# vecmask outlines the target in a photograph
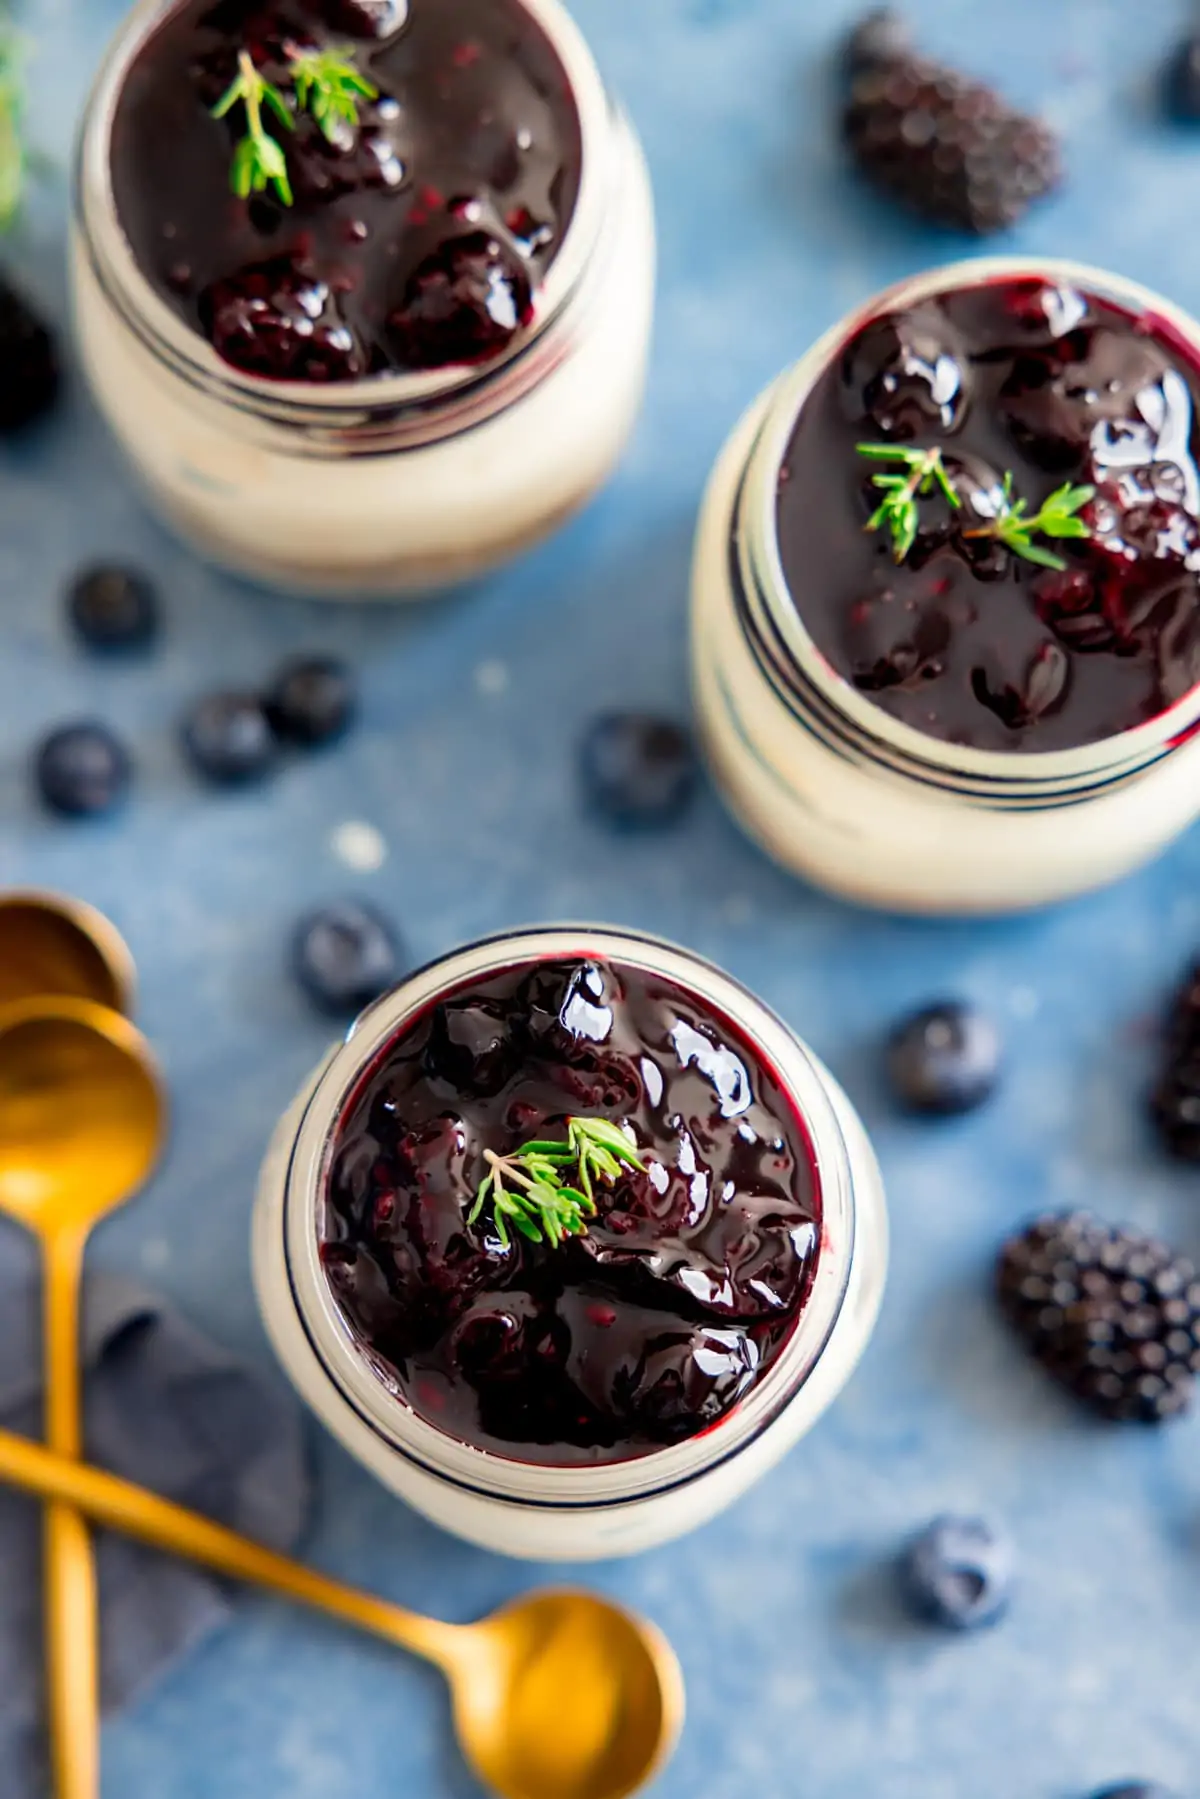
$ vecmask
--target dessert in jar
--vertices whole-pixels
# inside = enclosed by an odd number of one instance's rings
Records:
[[[83,125],[74,219],[73,284],[80,350],[100,405],[163,514],[206,555],[252,577],[315,592],[401,594],[474,576],[540,539],[583,503],[612,471],[640,404],[653,301],[654,227],[647,171],[630,125],[606,93],[586,44],[558,0],[142,0],[126,19],[91,96]]]
[[[281,1121],[263,1167],[254,1223],[254,1277],[266,1326],[290,1378],[331,1431],[393,1490],[442,1527],[501,1553],[540,1559],[595,1559],[648,1549],[709,1520],[768,1470],[832,1402],[866,1346],[881,1299],[888,1235],[880,1173],[859,1119],[827,1071],[763,1004],[719,970],[664,942],[616,930],[553,927],[508,934],[468,947],[418,973],[367,1011]]]
[[[703,735],[716,777],[741,821],[780,860],[823,886],[868,904],[927,913],[1000,912],[1061,900],[1121,876],[1157,853],[1200,814],[1200,482],[1197,466],[1200,326],[1170,303],[1125,279],[1069,263],[990,258],[933,271],[894,287],[833,329],[750,409],[719,459],[701,516],[693,574],[693,675]]]

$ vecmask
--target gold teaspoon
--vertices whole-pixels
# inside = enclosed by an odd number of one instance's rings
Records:
[[[458,1738],[465,1757],[483,1782],[503,1799],[626,1799],[661,1771],[677,1743],[685,1708],[682,1674],[671,1646],[655,1626],[596,1596],[572,1589],[529,1595],[473,1626],[453,1626],[415,1614],[308,1569],[164,1499],[83,1463],[66,1460],[18,1436],[0,1432],[0,1479],[48,1501],[70,1504],[95,1522],[330,1614],[435,1663],[450,1680]]]
[[[0,1010],[0,1210],[37,1236],[42,1252],[47,1445],[59,1454],[77,1458],[83,1453],[79,1337],[79,1298],[85,1245],[94,1226],[136,1192],[156,1162],[165,1131],[165,1099],[152,1057],[142,1035],[120,1014],[86,999],[52,998],[20,1001]],[[66,1505],[49,1506],[45,1524],[45,1602],[47,1677],[52,1772],[57,1799],[98,1799],[99,1781],[96,1584],[91,1542],[82,1517]]]

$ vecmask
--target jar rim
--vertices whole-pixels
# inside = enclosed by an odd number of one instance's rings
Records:
[[[326,384],[275,380],[245,372],[222,359],[204,336],[185,321],[158,291],[140,266],[122,226],[113,190],[110,149],[113,123],[127,72],[147,39],[185,0],[137,0],[108,48],[85,105],[75,156],[74,211],[86,253],[102,289],[116,302],[147,348],[196,386],[236,402],[244,410],[300,424],[351,423],[409,411],[426,412],[464,400],[520,362],[560,317],[579,288],[606,215],[608,183],[603,146],[611,134],[612,107],[590,47],[561,0],[512,0],[534,21],[561,63],[580,130],[580,184],[564,237],[535,293],[535,316],[499,355],[480,365],[459,364],[436,370],[364,376],[352,381]]]
[[[926,300],[948,290],[969,288],[1004,279],[1028,279],[1080,286],[1134,312],[1150,314],[1169,325],[1194,348],[1200,363],[1200,322],[1170,300],[1130,278],[1073,260],[1029,255],[967,258],[936,266],[887,286],[842,317],[775,384],[748,455],[733,518],[736,554],[743,580],[765,607],[772,629],[808,685],[836,712],[848,720],[859,737],[882,744],[907,767],[939,779],[952,776],[1011,791],[1043,790],[1049,795],[1094,783],[1098,775],[1115,781],[1161,758],[1200,724],[1200,683],[1157,717],[1119,733],[1068,750],[988,751],[947,742],[900,720],[866,697],[822,655],[805,624],[783,567],[777,527],[778,476],[801,411],[819,379],[854,335],[882,312]]]
[[[344,1402],[387,1448],[435,1479],[495,1500],[561,1509],[600,1509],[647,1498],[684,1486],[721,1465],[755,1442],[798,1393],[817,1365],[843,1312],[854,1257],[856,1208],[850,1154],[823,1073],[790,1028],[733,977],[690,951],[657,937],[621,928],[580,924],[525,927],[488,936],[430,962],[365,1012],[323,1068],[303,1107],[283,1179],[283,1251],[295,1312],[318,1362]],[[666,977],[724,1011],[775,1070],[807,1130],[821,1199],[821,1245],[809,1294],[780,1357],[747,1397],[700,1436],[622,1461],[562,1467],[533,1463],[468,1444],[421,1418],[369,1362],[335,1298],[319,1257],[318,1208],[323,1198],[334,1131],[364,1071],[409,1019],[464,982],[522,961],[545,961],[566,955],[608,957]]]

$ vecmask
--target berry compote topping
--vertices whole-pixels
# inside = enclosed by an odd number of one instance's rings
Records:
[[[421,1417],[461,1441],[528,1462],[559,1465],[621,1461],[697,1435],[719,1421],[758,1383],[780,1354],[807,1299],[818,1256],[820,1205],[814,1161],[804,1129],[775,1075],[729,1021],[673,982],[624,965],[557,961],[515,966],[455,992],[404,1029],[370,1068],[345,1111],[335,1138],[321,1231],[323,1263],[334,1294],[377,1369]],[[585,1233],[558,1244],[499,1230],[490,1204],[469,1222],[491,1153],[507,1157],[532,1139],[566,1140],[569,1118],[609,1120],[636,1140],[638,1163],[594,1187],[597,1210]]]
[[[1092,294],[1030,277],[958,288],[868,323],[823,373],[801,410],[781,471],[777,515],[782,563],[798,609],[818,649],[862,694],[906,724],[942,740],[991,752],[1062,751],[1113,736],[1157,717],[1200,683],[1200,472],[1197,467],[1200,361],[1163,320],[1127,312]],[[916,495],[915,538],[905,554],[890,528],[869,527],[884,494],[876,477],[907,472],[888,452],[938,451],[946,485],[931,477]],[[1016,504],[1033,520],[1065,487],[1094,491],[1070,501],[1081,536],[1034,532],[1025,540],[1039,560],[1021,554],[994,526]]]
[[[563,240],[580,186],[581,144],[577,109],[558,55],[517,0],[264,0],[182,0],[147,41],[128,69],[112,128],[112,172],[118,215],[137,261],[160,295],[232,365],[262,378],[322,383],[485,362],[501,353],[534,313],[536,291]],[[230,188],[235,147],[247,131],[246,109],[238,102],[220,119],[210,115],[239,74],[239,55],[280,94],[290,127],[265,103],[262,123],[286,157],[285,196],[275,181],[241,199]],[[329,52],[375,92],[356,95],[347,117],[322,123],[298,98],[295,57],[310,51]]]

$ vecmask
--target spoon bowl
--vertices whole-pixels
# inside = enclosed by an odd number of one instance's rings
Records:
[[[550,1591],[522,1599],[462,1634],[464,1654],[450,1664],[457,1732],[465,1754],[484,1784],[507,1799],[627,1799],[665,1766],[681,1731],[685,1704],[682,1676],[671,1645],[654,1627],[597,1596],[578,1591]]]
[[[0,893],[0,1008],[25,999],[54,995],[86,998],[127,1015],[133,1010],[136,971],[131,953],[120,933],[98,910],[80,900],[39,890],[20,890]]]
[[[16,1001],[0,1010],[0,1209],[43,1238],[49,1233],[85,1230],[129,1197],[142,1184],[156,1161],[163,1134],[165,1109],[162,1088],[147,1046],[135,1027],[111,1009],[84,999],[60,997]]]

